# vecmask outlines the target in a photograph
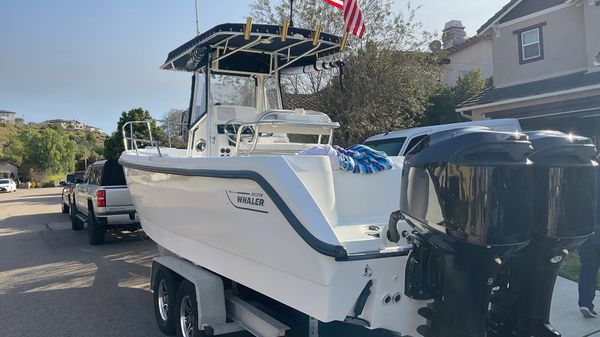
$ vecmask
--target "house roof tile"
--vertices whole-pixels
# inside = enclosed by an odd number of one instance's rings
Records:
[[[461,50],[478,42],[482,40],[482,36],[474,36],[472,37],[467,39],[462,43],[452,47],[445,49],[449,56]]]
[[[477,35],[481,34],[486,31],[488,27],[495,23],[496,21],[501,19],[502,17],[508,13],[511,8],[521,2],[523,0],[511,0],[510,2],[503,7],[496,13],[477,30]]]
[[[6,164],[11,164],[18,168],[19,168],[19,166],[12,162],[7,160],[0,160],[0,166],[2,166]]]
[[[478,95],[471,98],[463,102],[457,106],[458,109],[471,107],[514,99],[522,98],[585,87],[595,85],[600,85],[600,72],[589,73],[584,71],[567,75],[526,83],[500,88],[491,88],[484,91]]]

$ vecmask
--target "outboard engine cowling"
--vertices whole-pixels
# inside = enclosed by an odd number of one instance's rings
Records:
[[[489,300],[495,276],[503,263],[529,242],[532,232],[532,166],[528,158],[533,148],[524,134],[497,132],[484,128],[465,128],[436,133],[426,138],[411,150],[405,160],[402,177],[400,210],[404,218],[416,230],[406,238],[414,245],[407,264],[405,294],[411,298],[422,300],[432,299],[434,303],[418,312],[428,319],[428,324],[417,329],[422,335],[430,337],[486,337]]]
[[[527,133],[535,151],[529,156],[534,165],[534,223],[534,235],[530,244],[504,266],[496,283],[499,288],[492,298],[490,334],[499,336],[556,337],[561,335],[550,325],[549,316],[554,286],[561,263],[567,254],[582,244],[587,237],[592,234],[595,222],[596,194],[596,150],[590,139],[552,131],[538,131]]]

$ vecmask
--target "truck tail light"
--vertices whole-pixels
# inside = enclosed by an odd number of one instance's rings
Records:
[[[98,191],[97,190],[96,197],[97,203],[97,207],[106,207],[106,191],[102,190]]]

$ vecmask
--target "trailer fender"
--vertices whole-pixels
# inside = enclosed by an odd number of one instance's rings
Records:
[[[214,326],[226,323],[226,313],[224,288],[222,278],[215,274],[207,270],[193,264],[181,258],[174,256],[161,256],[153,258],[152,275],[151,282],[154,283],[155,275],[159,265],[165,267],[193,284],[195,288],[198,308],[198,314],[199,328],[207,325]]]

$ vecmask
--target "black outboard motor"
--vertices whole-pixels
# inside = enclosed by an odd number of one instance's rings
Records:
[[[572,250],[580,246],[587,237],[592,234],[595,222],[596,195],[595,148],[590,139],[551,131],[536,131],[527,134],[535,150],[529,158],[534,162],[534,235],[530,244],[508,263],[504,266],[496,283],[499,288],[492,297],[490,335],[505,336],[548,337],[558,337],[561,335],[549,324],[549,317],[553,291],[558,272],[563,258]]]
[[[533,148],[524,134],[497,132],[484,128],[464,128],[436,133],[426,138],[414,147],[407,156],[403,167],[400,213],[415,230],[407,237],[414,247],[407,264],[405,294],[411,298],[419,300],[434,300],[430,306],[418,312],[428,320],[427,326],[420,326],[418,332],[427,337],[485,337],[487,332],[488,309],[494,278],[504,262],[530,241],[532,229],[532,166],[528,158]]]

